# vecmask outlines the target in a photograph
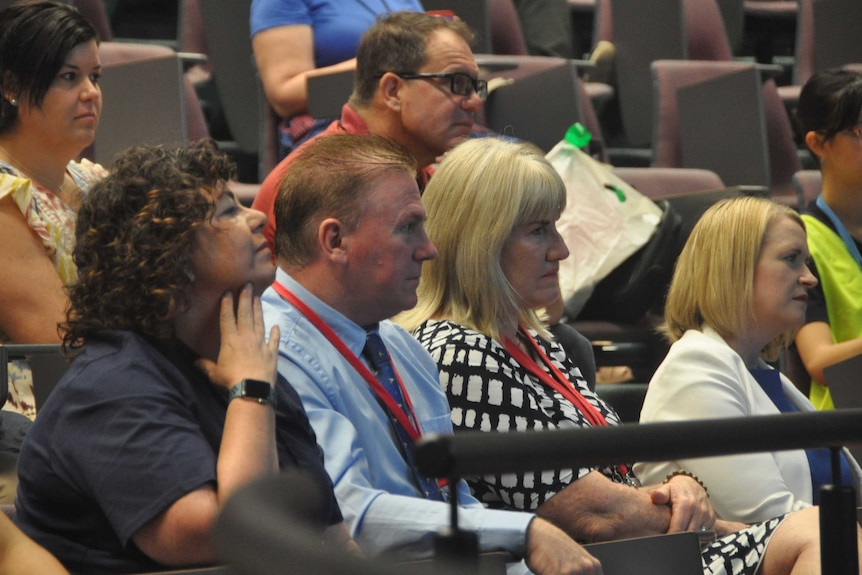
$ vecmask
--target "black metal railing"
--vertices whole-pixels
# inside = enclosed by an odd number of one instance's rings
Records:
[[[513,433],[460,432],[454,435],[428,435],[417,445],[416,462],[421,472],[432,477],[446,477],[453,485],[461,476],[546,470],[562,467],[599,466],[639,461],[658,461],[744,453],[830,447],[833,455],[833,484],[821,491],[821,561],[823,574],[859,575],[856,540],[855,488],[840,485],[840,475],[834,476],[841,445],[862,444],[862,408],[824,412],[802,413],[594,428]],[[453,524],[457,531],[457,501],[453,501]]]

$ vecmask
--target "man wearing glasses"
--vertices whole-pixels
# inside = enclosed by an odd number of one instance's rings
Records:
[[[470,48],[473,34],[466,24],[458,20],[411,12],[396,12],[382,19],[365,33],[358,49],[354,88],[348,103],[343,106],[341,118],[330,125],[318,138],[334,133],[375,134],[399,143],[417,162],[419,170],[417,181],[421,191],[433,172],[432,164],[447,151],[469,136],[473,130],[475,113],[480,109],[487,94],[487,82],[478,79],[479,70]],[[286,157],[265,179],[253,203],[254,208],[264,212],[268,217],[264,235],[269,243],[274,247],[275,223],[273,208],[279,185],[300,149]]]

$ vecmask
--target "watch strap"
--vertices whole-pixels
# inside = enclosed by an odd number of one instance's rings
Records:
[[[230,388],[229,395],[229,402],[236,398],[252,399],[257,401],[258,403],[275,405],[276,398],[274,386],[265,381],[253,379],[245,379]]]

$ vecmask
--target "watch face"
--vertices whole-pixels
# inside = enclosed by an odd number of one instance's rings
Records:
[[[253,379],[244,379],[245,387],[245,396],[260,399],[268,399],[270,396],[272,388],[267,382]]]

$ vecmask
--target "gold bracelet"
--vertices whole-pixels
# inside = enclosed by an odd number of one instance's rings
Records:
[[[685,470],[680,469],[668,474],[666,478],[662,483],[667,484],[673,477],[680,476],[684,476],[689,477],[697,482],[701,486],[708,497],[709,497],[708,489],[705,485],[697,476],[690,472]]]

